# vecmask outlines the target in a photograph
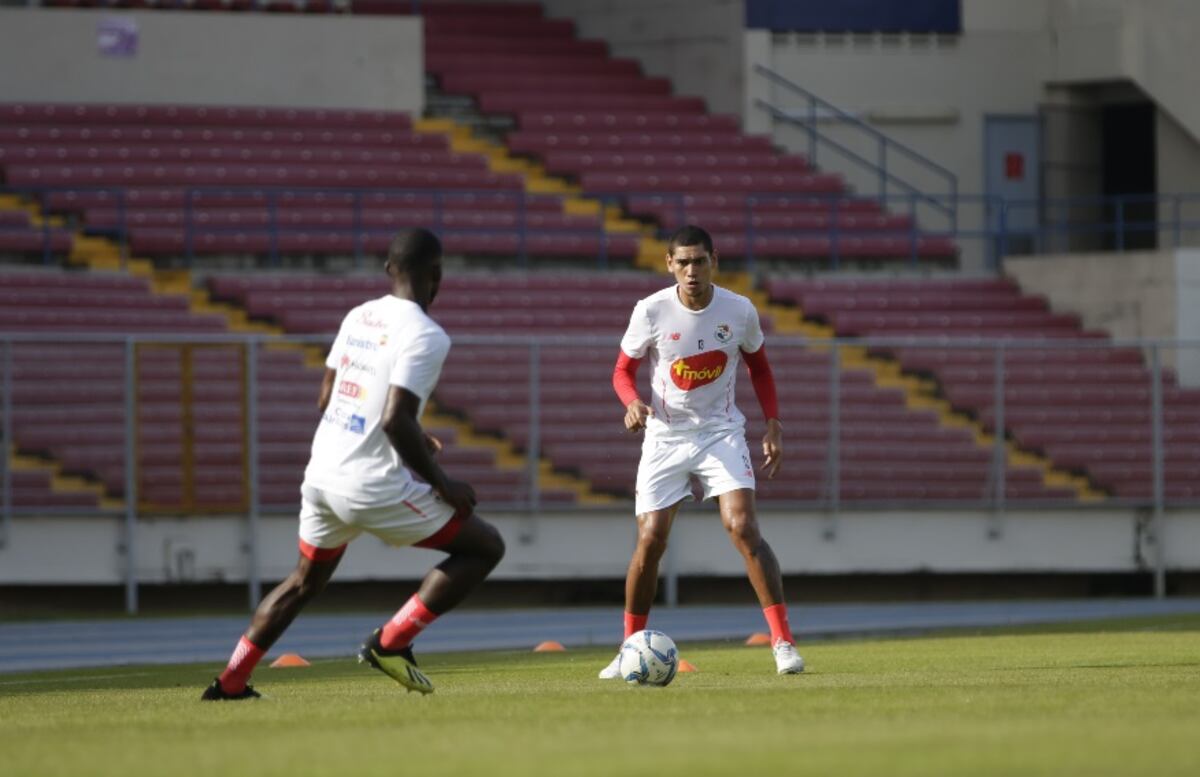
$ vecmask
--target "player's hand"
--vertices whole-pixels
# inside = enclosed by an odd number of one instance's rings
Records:
[[[768,479],[773,479],[781,466],[782,458],[782,426],[778,420],[773,418],[767,421],[767,431],[763,439],[763,447],[764,463],[761,469]]]
[[[428,433],[424,433],[424,439],[426,447],[431,456],[439,453],[442,449],[443,445],[439,439]]]
[[[454,509],[456,514],[467,516],[473,513],[477,500],[473,489],[468,483],[447,478],[442,487],[438,489],[438,493],[444,501]]]
[[[645,429],[647,419],[653,415],[653,409],[644,404],[640,399],[635,399],[627,405],[624,421],[625,427],[631,433]]]

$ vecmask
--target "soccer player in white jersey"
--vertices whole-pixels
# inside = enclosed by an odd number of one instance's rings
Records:
[[[745,438],[745,419],[733,400],[738,360],[745,360],[768,427],[763,441],[764,473],[772,479],[782,462],[782,434],[775,385],[765,351],[758,313],[749,299],[712,284],[718,258],[710,236],[701,228],[687,225],[671,236],[666,262],[677,283],[636,303],[614,372],[613,386],[626,409],[624,423],[629,432],[646,431],[636,481],[637,544],[626,576],[624,637],[644,629],[656,591],[659,562],[666,548],[672,522],[681,503],[691,497],[690,477],[697,476],[705,499],[716,498],[723,525],[741,555],[771,631],[773,651],[778,674],[797,674],[805,668],[789,628],[778,561],[759,531],[755,513],[755,477]],[[638,367],[645,357],[650,361],[652,398],[649,406],[638,397],[635,380]],[[603,680],[619,677],[619,655],[598,674]]]
[[[397,236],[391,244],[385,268],[392,281],[391,294],[359,305],[346,316],[328,356],[319,402],[322,411],[301,491],[298,563],[291,575],[263,599],[224,671],[203,694],[202,700],[237,700],[260,696],[247,682],[256,664],[309,601],[320,593],[334,572],[348,543],[365,531],[395,546],[416,546],[444,551],[449,556],[428,573],[417,591],[390,621],[374,632],[360,650],[360,660],[382,671],[410,690],[432,693],[433,685],[417,667],[410,647],[415,637],[434,620],[461,602],[493,569],[505,553],[500,533],[474,514],[475,493],[468,484],[449,478],[433,458],[441,443],[423,432],[418,419],[436,384],[451,343],[444,330],[426,314],[441,281],[441,244],[430,231],[419,229]]]

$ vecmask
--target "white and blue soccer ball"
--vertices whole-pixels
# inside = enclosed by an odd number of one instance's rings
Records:
[[[619,660],[620,677],[631,684],[658,686],[667,686],[674,678],[679,666],[678,650],[672,639],[663,632],[652,630],[644,630],[632,634],[621,646]]]

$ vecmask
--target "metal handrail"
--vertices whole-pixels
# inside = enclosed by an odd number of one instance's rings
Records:
[[[1200,230],[1200,220],[1185,218],[1184,205],[1200,203],[1200,193],[1132,195],[1054,199],[1004,199],[997,196],[948,192],[910,192],[862,198],[844,193],[782,192],[747,192],[740,195],[748,269],[754,270],[755,237],[777,235],[817,236],[829,239],[831,268],[839,268],[841,238],[849,235],[862,236],[862,231],[843,227],[840,218],[857,199],[877,202],[883,210],[910,216],[907,224],[871,232],[871,236],[903,239],[910,266],[918,266],[921,239],[986,240],[995,270],[1014,237],[1035,237],[1034,253],[1041,253],[1048,237],[1112,234],[1118,251],[1124,248],[1129,235],[1150,231],[1170,233],[1163,245],[1182,246],[1185,230]],[[517,232],[516,258],[523,264],[528,260],[530,197],[525,191],[309,187],[198,187],[184,187],[183,222],[170,228],[184,232],[183,256],[190,263],[195,257],[193,237],[200,228],[207,233],[238,232],[270,235],[268,255],[272,265],[279,262],[279,234],[287,230],[351,235],[349,255],[355,256],[361,268],[365,254],[364,236],[395,233],[397,226],[370,227],[363,224],[363,211],[369,197],[384,195],[421,195],[431,198],[433,217],[428,226],[436,232],[455,234]],[[197,224],[194,213],[200,199],[211,194],[237,194],[258,197],[271,216],[262,226],[232,225],[220,227]],[[349,226],[307,225],[293,227],[280,223],[280,204],[288,195],[340,195],[354,212]],[[458,197],[509,197],[517,204],[515,223],[510,227],[445,226],[446,203]],[[0,187],[0,192],[36,199],[58,192],[109,192],[117,223],[94,230],[112,236],[118,243],[123,256],[128,256],[130,206],[123,186]],[[755,226],[755,217],[764,205],[780,202],[801,204],[824,203],[826,225],[783,229]],[[653,198],[673,208],[679,224],[687,217],[686,192],[600,192],[588,193],[605,204],[627,205],[636,198]],[[58,262],[51,240],[55,226],[45,217],[39,225],[0,225],[0,232],[10,230],[42,235],[39,250],[46,265]],[[598,240],[597,267],[607,267],[610,241],[620,234],[606,232],[602,218],[592,227],[537,231],[593,236]],[[944,229],[918,218],[918,206],[931,205],[924,215],[948,214]],[[1130,218],[1133,205],[1158,203],[1159,207],[1152,218]],[[1014,227],[1012,213],[1029,211],[1037,215],[1036,223],[1028,227]],[[956,215],[965,207],[978,209],[982,216],[965,226]],[[1073,211],[1103,211],[1083,214],[1086,220],[1076,221],[1055,216]],[[86,224],[75,224],[72,229],[88,228]]]
[[[818,142],[828,145],[878,176],[881,196],[887,195],[887,183],[893,182],[911,192],[920,192],[920,190],[888,169],[888,151],[895,150],[943,180],[952,194],[956,195],[958,188],[957,176],[950,170],[903,143],[894,139],[860,119],[780,74],[760,64],[755,64],[754,73],[807,100],[807,120],[801,120],[787,111],[761,99],[755,99],[755,105],[769,111],[773,119],[791,122],[803,128],[809,133],[809,160],[816,163]],[[877,143],[878,158],[875,163],[856,153],[819,131],[817,111],[818,107],[831,114],[840,122],[849,125],[871,137]],[[956,214],[948,209],[947,214],[955,219]]]
[[[1194,500],[1167,498],[1165,489],[1163,372],[1160,357],[1162,348],[1200,348],[1200,339],[1054,339],[914,336],[816,339],[773,336],[773,349],[815,348],[829,350],[829,423],[824,491],[815,501],[772,503],[776,507],[817,509],[827,512],[824,530],[828,537],[836,536],[839,526],[838,514],[846,509],[889,507],[919,503],[942,508],[992,508],[988,534],[999,537],[1004,531],[1004,512],[1020,507],[1079,509],[1076,502],[1013,502],[1005,497],[1005,476],[1008,468],[1007,435],[995,435],[988,478],[977,499],[940,503],[903,500],[880,503],[876,499],[848,504],[840,497],[841,449],[842,368],[839,357],[843,348],[873,348],[994,349],[992,399],[994,424],[1004,424],[1007,384],[1005,355],[1024,349],[1071,350],[1145,349],[1152,397],[1146,408],[1152,428],[1150,471],[1153,485],[1149,497],[1110,498],[1099,507],[1153,508],[1153,534],[1161,543],[1165,506],[1193,505]],[[11,431],[18,409],[12,406],[13,373],[12,346],[19,343],[109,343],[122,346],[125,356],[124,422],[125,502],[122,510],[127,602],[132,611],[137,608],[136,541],[140,524],[134,444],[136,438],[135,393],[127,387],[136,384],[134,353],[138,344],[239,344],[247,347],[231,358],[243,360],[248,372],[243,390],[247,397],[247,453],[253,462],[258,438],[255,367],[259,344],[282,341],[307,344],[328,343],[333,334],[281,337],[254,334],[200,334],[184,335],[0,332],[0,347],[4,352],[0,367],[5,402],[0,403],[0,428],[5,432],[1,479],[6,494],[0,501],[0,540],[10,539],[14,515],[29,514],[11,504]],[[593,348],[616,349],[613,337],[529,334],[525,335],[461,335],[454,338],[456,345],[525,348],[529,351],[529,454],[534,457],[540,452],[540,360],[546,348]],[[258,504],[253,485],[247,515],[248,526],[251,600],[256,600],[258,583],[257,524],[259,514],[276,510]],[[490,506],[494,509],[514,509],[535,515],[547,508],[538,498],[537,467],[529,466],[529,499]],[[1164,563],[1161,553],[1155,558],[1156,590],[1161,596]],[[106,512],[68,508],[52,511],[64,515]],[[258,467],[251,466],[246,476],[257,481]],[[620,415],[614,400],[614,420]]]

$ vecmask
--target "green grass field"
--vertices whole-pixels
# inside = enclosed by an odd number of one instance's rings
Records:
[[[1200,617],[1171,617],[1070,627],[917,638],[823,642],[802,646],[810,670],[802,676],[776,677],[768,650],[728,644],[681,644],[681,653],[701,671],[682,675],[667,689],[638,688],[594,678],[610,652],[585,649],[558,654],[500,653],[427,655],[421,663],[439,688],[430,698],[406,693],[383,675],[346,660],[321,661],[306,669],[259,669],[253,682],[271,698],[255,702],[203,704],[197,700],[217,666],[130,667],[0,676],[0,775],[465,775],[839,775],[1200,775]]]

